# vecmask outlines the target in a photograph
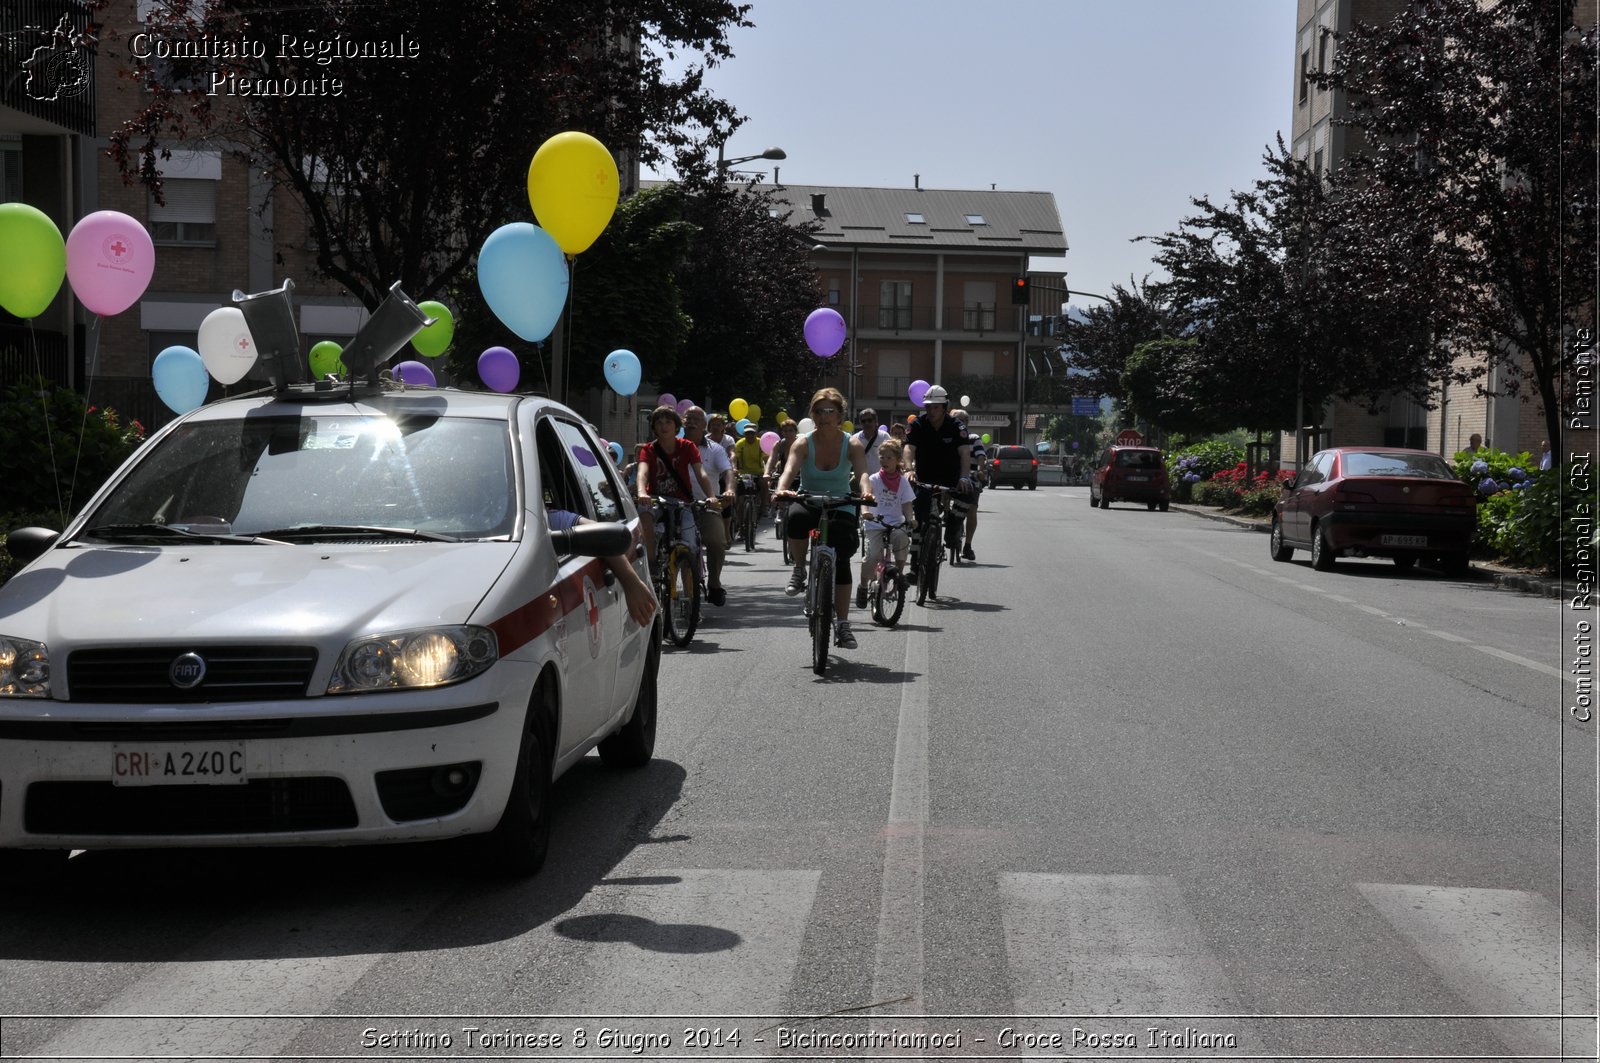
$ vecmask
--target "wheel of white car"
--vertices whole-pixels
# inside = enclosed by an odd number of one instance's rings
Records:
[[[513,877],[531,876],[541,868],[547,854],[551,830],[551,812],[550,803],[556,734],[555,707],[548,702],[546,681],[541,680],[530,699],[512,786],[498,825],[485,839],[489,864],[494,871]]]

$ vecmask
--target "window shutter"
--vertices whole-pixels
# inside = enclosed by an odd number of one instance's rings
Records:
[[[216,219],[216,181],[200,179],[184,179],[168,178],[163,183],[166,202],[164,206],[157,204],[152,196],[150,202],[150,219],[151,223],[164,222],[213,223]]]

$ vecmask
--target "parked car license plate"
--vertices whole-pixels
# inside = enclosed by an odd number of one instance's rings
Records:
[[[1130,482],[1149,482],[1149,477],[1145,475],[1130,475],[1125,478]]]
[[[1381,536],[1380,543],[1385,546],[1408,547],[1424,547],[1428,545],[1427,537],[1422,535],[1409,535],[1387,534]]]
[[[135,745],[115,744],[112,748],[110,769],[112,785],[123,786],[245,784],[247,780],[244,742],[230,743],[167,745],[158,743]]]

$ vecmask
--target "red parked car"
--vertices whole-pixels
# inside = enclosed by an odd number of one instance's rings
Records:
[[[1112,501],[1127,502],[1144,502],[1150,510],[1168,511],[1171,495],[1169,480],[1161,450],[1154,447],[1113,445],[1108,450],[1105,461],[1090,475],[1090,504],[1106,510]]]
[[[1399,568],[1409,568],[1421,559],[1438,564],[1447,574],[1460,575],[1468,570],[1470,545],[1476,525],[1476,500],[1473,488],[1457,478],[1452,466],[1437,454],[1413,449],[1373,447],[1337,447],[1318,452],[1296,476],[1286,481],[1272,518],[1270,551],[1274,561],[1289,561],[1296,547],[1309,550],[1314,569],[1330,570],[1339,556],[1392,558]]]

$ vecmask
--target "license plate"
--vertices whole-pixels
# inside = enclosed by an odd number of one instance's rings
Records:
[[[1422,535],[1405,535],[1387,534],[1381,536],[1380,543],[1385,546],[1406,547],[1424,547],[1428,546],[1427,537]]]
[[[1148,482],[1149,477],[1145,475],[1130,475],[1125,478],[1130,482]]]
[[[154,743],[135,745],[118,744],[112,747],[110,770],[113,786],[190,785],[220,785],[245,784],[247,780],[244,743],[223,743],[172,745]]]

